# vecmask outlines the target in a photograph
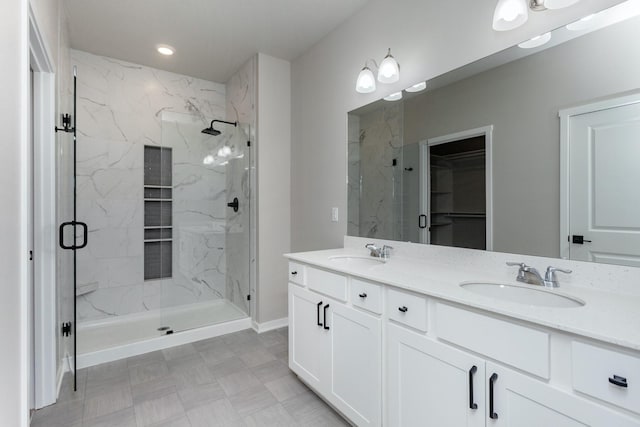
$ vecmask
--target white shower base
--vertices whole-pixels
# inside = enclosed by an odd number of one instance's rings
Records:
[[[81,368],[166,348],[250,328],[251,318],[228,300],[215,300],[206,302],[155,310],[80,323],[77,328],[77,366]],[[157,329],[163,326],[168,327],[175,332],[169,335]]]

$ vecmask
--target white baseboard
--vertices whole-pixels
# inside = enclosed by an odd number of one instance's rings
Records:
[[[239,331],[251,328],[251,318],[246,318],[222,323],[190,330],[183,331],[146,340],[84,354],[77,355],[77,368],[80,369],[141,354],[164,349]]]
[[[266,332],[276,329],[282,328],[288,326],[288,317],[278,319],[261,323],[255,322],[257,321],[252,321],[252,326],[255,331],[260,334]]]

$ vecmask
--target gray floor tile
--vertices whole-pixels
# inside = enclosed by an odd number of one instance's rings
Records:
[[[223,336],[220,336],[212,338],[195,342],[193,344],[197,351],[201,352],[210,350],[212,348],[218,348],[226,346]]]
[[[120,375],[100,381],[87,381],[85,388],[85,401],[90,398],[97,396],[103,395],[109,392],[122,389],[129,388],[130,383],[128,375]]]
[[[287,375],[272,381],[265,383],[265,387],[276,397],[279,402],[282,402],[288,400],[310,390],[294,375]]]
[[[247,389],[240,392],[229,397],[229,399],[237,413],[242,417],[244,417],[253,413],[274,405],[277,401],[271,392],[263,385],[258,385],[258,386]]]
[[[269,347],[278,344],[286,343],[288,338],[278,330],[274,330],[272,331],[266,332],[258,335],[258,339],[265,347]]]
[[[185,411],[179,398],[176,392],[153,399],[151,399],[135,405],[135,415],[138,427],[145,427],[167,421],[177,416],[184,415]]]
[[[165,360],[162,351],[156,351],[152,352],[130,357],[127,360],[127,366],[132,367],[152,362],[160,362]]]
[[[137,427],[133,406],[125,409],[92,419],[83,422],[83,427]]]
[[[249,367],[254,367],[266,363],[270,361],[276,360],[275,356],[261,347],[260,349],[252,351],[239,355],[240,359]]]
[[[132,386],[163,377],[169,375],[169,370],[166,362],[162,361],[163,362],[153,362],[129,368],[130,381]]]
[[[134,405],[150,399],[152,399],[169,394],[174,393],[177,391],[173,377],[169,375],[135,385],[131,387]]]
[[[250,388],[255,387],[261,384],[259,380],[248,370],[249,369],[242,371],[223,377],[217,379],[219,383],[229,397],[230,396],[241,392]]]
[[[34,414],[31,425],[33,427],[67,427],[81,422],[83,414],[83,402],[79,401],[72,402],[62,403],[52,405],[39,410]]]
[[[236,357],[236,355],[224,342],[220,342],[217,346],[212,346],[200,352],[201,357],[206,363],[211,364],[217,364],[226,360]]]
[[[235,373],[248,371],[249,369],[242,360],[236,357],[237,358],[228,359],[222,362],[212,365],[207,365],[212,375],[216,378],[220,378]]]
[[[278,359],[266,363],[252,368],[252,371],[261,382],[264,383],[271,381],[290,374],[291,372],[286,362]]]
[[[154,424],[153,427],[191,427],[191,423],[186,415],[180,415],[173,418],[162,422],[158,424]]]
[[[187,388],[199,385],[209,384],[215,381],[214,377],[207,366],[201,362],[199,363],[195,363],[191,365],[184,365],[179,368],[171,369],[171,374],[178,389]]]
[[[244,426],[244,423],[239,416],[228,399],[222,399],[187,411],[187,415],[192,427],[228,426]]]
[[[266,350],[277,358],[285,360],[288,360],[288,343],[284,342],[286,343],[282,343],[271,346],[266,348]]]
[[[192,355],[198,353],[192,343],[188,343],[190,344],[186,344],[162,350],[165,360],[170,360],[183,357],[188,355]]]
[[[126,359],[120,360],[106,363],[88,368],[88,379],[87,377],[88,384],[100,382],[104,380],[113,378],[118,376],[122,376],[126,375],[127,371],[127,363]]]
[[[178,394],[186,411],[196,407],[201,406],[226,397],[226,394],[220,385],[216,381],[208,384],[198,385],[187,388],[183,388],[178,391]]]
[[[300,422],[313,419],[322,416],[327,410],[331,411],[331,408],[315,394],[309,391],[301,394],[300,395],[286,401],[282,402],[282,405],[287,411],[291,415]]]
[[[290,427],[299,426],[299,425],[280,404],[276,404],[244,418],[245,424],[249,427]]]
[[[86,421],[94,418],[113,413],[132,406],[133,402],[131,391],[129,387],[122,387],[124,388],[114,389],[105,393],[86,398],[84,403],[83,420]]]

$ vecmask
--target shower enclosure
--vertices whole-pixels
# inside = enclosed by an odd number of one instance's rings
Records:
[[[78,215],[89,227],[87,248],[77,252],[78,355],[83,355],[164,335],[249,317],[250,191],[249,184],[250,150],[246,127],[220,126],[221,134],[216,136],[200,132],[209,122],[200,116],[164,111],[161,117],[161,144],[150,141],[117,143],[109,140],[99,141],[80,137],[78,141],[77,174],[78,188]]]

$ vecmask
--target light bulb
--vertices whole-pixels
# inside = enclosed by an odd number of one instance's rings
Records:
[[[528,19],[528,8],[525,0],[498,0],[494,13],[493,20],[493,29],[497,31],[506,31],[517,28],[525,23]]]
[[[366,66],[360,71],[357,79],[356,86],[356,91],[360,93],[370,93],[376,91],[376,85],[374,76],[371,70]]]
[[[399,79],[399,66],[396,60],[391,54],[389,49],[387,56],[385,57],[380,65],[377,78],[382,83],[396,83]]]
[[[402,93],[401,91],[390,94],[386,97],[383,98],[384,100],[389,101],[396,101],[402,99]]]
[[[170,56],[174,54],[175,50],[174,48],[168,45],[158,45],[157,47],[157,51],[161,54],[166,56]]]
[[[214,157],[211,155],[206,155],[203,160],[203,164],[208,165],[212,164],[214,161]]]

